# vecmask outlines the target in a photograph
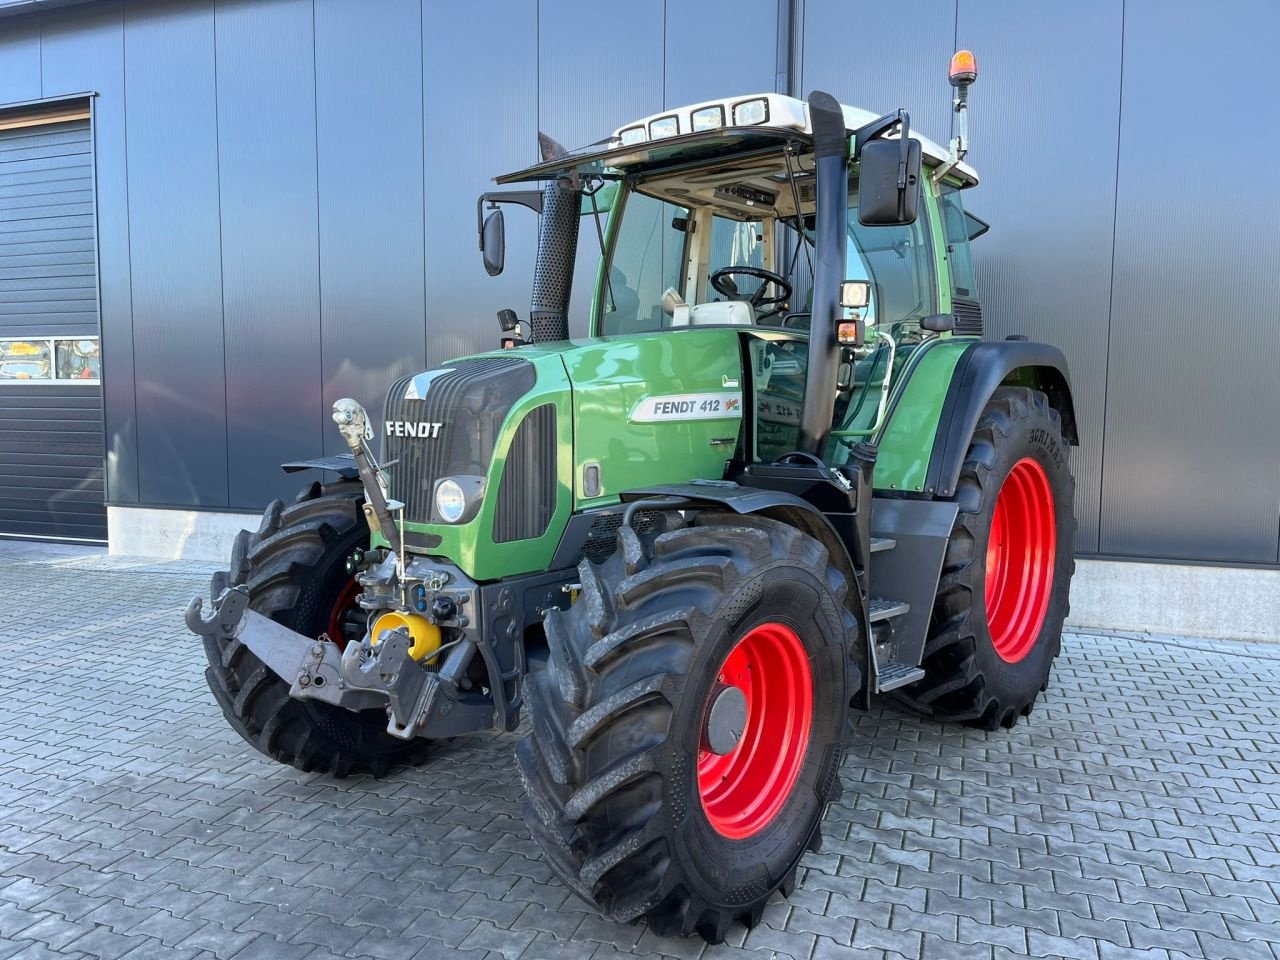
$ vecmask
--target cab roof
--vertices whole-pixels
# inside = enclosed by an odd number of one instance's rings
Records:
[[[775,93],[764,93],[718,100],[705,101],[653,114],[618,127],[609,138],[561,157],[495,178],[500,184],[553,178],[571,173],[602,175],[639,172],[679,163],[692,163],[733,152],[762,152],[779,147],[788,140],[810,140],[813,132],[806,101]],[[841,104],[846,130],[851,135],[880,116],[872,111]],[[919,142],[927,164],[936,166],[949,160],[949,150],[912,130],[911,137]],[[962,160],[949,171],[967,187],[978,183],[977,171]]]

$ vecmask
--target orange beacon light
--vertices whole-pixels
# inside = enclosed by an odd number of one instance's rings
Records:
[[[970,50],[958,50],[951,59],[949,70],[949,78],[951,85],[958,87],[966,86],[976,81],[978,73],[976,59]]]

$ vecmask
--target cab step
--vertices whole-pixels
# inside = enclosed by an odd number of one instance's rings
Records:
[[[870,646],[875,692],[882,693],[915,682],[924,676],[924,671],[918,666],[897,662],[892,659],[893,644],[889,639],[892,635],[892,626],[887,626],[881,630],[884,635],[881,642],[872,642]],[[872,624],[879,623],[904,615],[910,611],[910,604],[903,601],[872,597],[868,604],[869,619]]]
[[[888,537],[878,537],[872,536],[870,542],[870,549],[871,553],[875,553],[892,549],[896,546],[896,540]]]
[[[879,668],[877,675],[876,692],[881,693],[914,683],[924,677],[925,672],[921,667],[898,663],[891,663]]]
[[[910,609],[910,605],[906,602],[881,598],[870,598],[868,605],[868,614],[871,624],[906,614]]]

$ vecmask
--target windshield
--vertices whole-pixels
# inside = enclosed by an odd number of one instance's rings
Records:
[[[794,216],[793,193],[775,187],[772,194],[757,189],[752,204],[772,199],[772,207],[753,216],[744,209],[714,210],[703,204],[678,204],[660,196],[689,192],[682,181],[649,182],[630,190],[612,216],[617,218],[597,329],[601,335],[624,335],[704,322],[740,323],[744,315],[704,306],[759,296],[767,301],[782,293],[790,293],[777,304],[753,304],[746,323],[807,330],[813,274],[812,178],[800,196],[801,217]],[[918,337],[920,319],[937,312],[933,252],[924,211],[912,225],[866,227],[858,222],[856,180],[851,178],[847,226],[846,279],[872,282],[871,302],[865,313],[869,333],[884,332],[897,340]],[[791,290],[765,289],[758,277],[731,274],[734,267],[764,268],[782,276]],[[674,303],[690,305],[693,316],[673,309]],[[731,273],[716,283],[713,276],[723,269]],[[726,189],[718,185],[716,197]]]
[[[687,234],[689,209],[632,191],[621,209],[612,215],[622,217],[613,248],[613,256],[607,280],[607,291],[601,334],[620,335],[656,330],[670,325],[671,318],[660,309],[663,295],[668,288],[680,289]]]

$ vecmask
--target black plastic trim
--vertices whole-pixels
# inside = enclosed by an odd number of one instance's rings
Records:
[[[528,670],[528,658],[524,640],[525,632],[530,626],[541,623],[543,613],[552,607],[568,608],[571,597],[562,588],[574,580],[577,570],[570,569],[517,576],[478,586],[476,590],[483,637],[477,646],[485,666],[494,708],[494,727],[513,732],[519,724],[523,702],[524,681]]]
[[[287,473],[293,473],[309,469],[318,469],[327,470],[337,473],[345,479],[358,479],[358,471],[351,453],[332,456],[303,460],[292,461],[281,464],[281,469]]]
[[[990,396],[1010,375],[1020,371],[1031,371],[1028,384],[1045,391],[1051,404],[1061,415],[1065,439],[1074,446],[1079,442],[1067,363],[1061,350],[1048,344],[1025,341],[974,342],[964,353],[955,368],[941,412],[925,482],[926,491],[937,497],[950,497],[954,495],[964,457],[978,420]]]
[[[795,493],[780,489],[745,485],[729,481],[721,481],[714,483],[691,483],[659,485],[622,492],[620,499],[624,503],[659,497],[677,497],[687,499],[692,507],[710,504],[722,506],[742,515],[790,513],[791,518],[804,517],[806,522],[794,524],[824,543],[836,564],[849,577],[851,589],[856,589],[859,582],[855,574],[862,566],[854,555],[857,533],[855,512],[827,514],[812,502]],[[827,486],[831,482],[816,476],[816,471],[799,468],[794,479],[799,487],[810,491]],[[756,477],[751,478],[763,483],[781,481],[781,477]],[[834,501],[835,495],[827,493]]]

